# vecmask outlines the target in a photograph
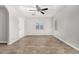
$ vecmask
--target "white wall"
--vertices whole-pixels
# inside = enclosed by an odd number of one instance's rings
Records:
[[[79,6],[67,6],[61,13],[56,16],[54,20],[58,23],[57,24],[56,27],[57,25],[57,30],[55,30],[53,35],[54,35],[60,39],[61,40],[65,42],[75,48],[79,50]]]
[[[51,31],[52,33],[51,28],[51,19],[47,17],[33,17],[35,18],[29,17],[31,18],[27,18],[25,21],[25,27],[24,25],[25,29],[25,35],[51,35]],[[37,29],[39,30],[36,29],[36,24],[39,24],[37,23],[42,24],[44,25],[44,29],[42,30]]]
[[[18,18],[19,24],[19,38],[23,38],[21,37],[25,36],[24,33],[25,32],[24,29],[24,23],[25,19],[21,17]]]
[[[17,12],[15,8],[13,7],[15,6],[8,6],[6,5],[7,10],[8,8],[9,14],[9,37],[8,44],[11,44],[19,39],[19,22]]]

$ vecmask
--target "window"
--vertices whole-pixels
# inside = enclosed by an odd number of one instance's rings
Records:
[[[41,24],[37,23],[36,26],[36,30],[43,30],[44,28],[43,24]]]

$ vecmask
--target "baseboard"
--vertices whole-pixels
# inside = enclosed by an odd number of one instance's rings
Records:
[[[65,41],[61,38],[55,35],[52,35],[57,38],[61,41],[73,48],[77,50],[78,52],[79,50],[79,48],[78,48],[71,44]]]
[[[0,43],[7,43],[7,41],[0,41]]]
[[[10,45],[14,43],[19,40],[21,39],[17,39],[11,42],[8,42],[7,45]]]

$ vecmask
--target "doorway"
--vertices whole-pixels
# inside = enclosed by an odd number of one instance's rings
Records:
[[[0,6],[0,43],[7,43],[9,34],[9,17],[7,9],[3,6]]]

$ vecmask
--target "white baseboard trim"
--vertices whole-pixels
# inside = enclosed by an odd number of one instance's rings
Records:
[[[65,41],[61,38],[55,35],[52,35],[57,38],[61,41],[73,48],[77,50],[78,52],[79,50],[79,48],[78,48],[71,44]]]
[[[0,43],[7,43],[7,41],[0,41]]]
[[[17,39],[11,42],[8,42],[7,45],[10,45],[14,43],[19,40],[21,39]]]

